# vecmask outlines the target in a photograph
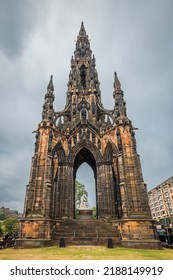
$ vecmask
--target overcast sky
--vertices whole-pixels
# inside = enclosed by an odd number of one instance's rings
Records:
[[[96,65],[99,77],[104,107],[112,109],[114,105],[113,97],[113,74],[115,70],[121,82],[127,106],[128,117],[132,120],[133,126],[139,128],[136,133],[137,149],[140,155],[144,179],[148,187],[148,191],[173,175],[172,169],[173,155],[173,128],[172,124],[173,114],[173,0],[167,0],[77,0],[0,0],[0,135],[0,205],[23,211],[23,206],[26,186],[29,180],[31,161],[34,151],[35,136],[32,132],[41,120],[42,107],[50,74],[54,76],[55,98],[56,98],[54,107],[57,111],[64,108],[71,57],[75,49],[75,42],[82,20],[91,41],[91,48],[96,58]],[[91,174],[86,176],[85,166],[79,168],[78,177],[89,188],[93,183],[92,169],[88,169]],[[90,193],[90,203],[93,204]]]

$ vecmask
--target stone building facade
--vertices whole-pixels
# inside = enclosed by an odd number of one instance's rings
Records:
[[[168,218],[173,222],[173,176],[171,177],[148,192],[149,201],[149,205],[151,210],[151,214],[153,219],[158,220]]]
[[[42,114],[42,119],[38,126],[36,133],[35,150],[32,162],[30,177],[26,190],[26,195],[23,218],[21,222],[21,238],[16,246],[44,246],[58,242],[59,237],[64,237],[68,244],[105,244],[107,239],[111,237],[115,244],[128,247],[160,249],[160,244],[156,237],[154,225],[150,214],[146,186],[143,180],[139,156],[137,153],[134,127],[126,112],[126,104],[120,82],[116,73],[114,73],[113,98],[114,105],[112,110],[105,109],[102,103],[100,85],[96,68],[96,60],[90,48],[90,42],[82,22],[77,39],[74,54],[71,59],[71,68],[68,82],[65,108],[57,113],[54,109],[54,92],[53,77],[51,76],[45,96]],[[95,185],[97,218],[89,222],[75,220],[75,180],[77,169],[85,162],[90,165],[94,173]]]

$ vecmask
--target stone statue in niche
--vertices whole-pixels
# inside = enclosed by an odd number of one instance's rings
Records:
[[[87,113],[86,109],[83,108],[81,111],[81,119],[83,123],[85,123],[87,119]]]
[[[86,69],[85,65],[82,65],[80,69],[80,74],[81,82],[81,86],[84,88],[82,89],[86,89],[86,76],[87,72],[86,74]]]

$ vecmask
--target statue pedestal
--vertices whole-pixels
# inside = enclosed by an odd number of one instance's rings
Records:
[[[85,219],[93,219],[93,210],[88,208],[89,209],[81,209],[77,210],[79,211],[78,219],[82,219],[80,220]]]

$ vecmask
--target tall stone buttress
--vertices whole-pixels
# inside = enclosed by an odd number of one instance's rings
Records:
[[[148,202],[146,186],[143,180],[139,156],[137,152],[134,128],[127,115],[123,91],[116,72],[114,74],[113,94],[114,106],[111,110],[105,109],[102,103],[100,85],[96,68],[96,60],[90,48],[90,42],[82,22],[77,39],[74,54],[71,59],[71,67],[67,86],[66,103],[64,109],[58,113],[54,109],[54,92],[53,77],[51,76],[46,91],[41,120],[36,131],[35,150],[32,160],[30,179],[26,189],[24,212],[21,222],[21,236],[17,243],[17,247],[38,246],[47,246],[57,241],[61,231],[69,244],[81,244],[81,238],[77,239],[76,233],[85,221],[76,221],[75,214],[75,183],[76,173],[81,164],[85,162],[89,164],[93,170],[95,181],[96,205],[96,218],[86,224],[83,234],[87,241],[87,229],[90,223],[97,233],[97,241],[105,245],[106,238],[111,236],[120,246],[142,248],[160,248],[160,244],[157,238],[153,222],[151,218]],[[105,227],[108,235],[100,236]],[[93,241],[95,237],[93,232]]]

